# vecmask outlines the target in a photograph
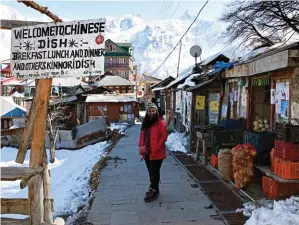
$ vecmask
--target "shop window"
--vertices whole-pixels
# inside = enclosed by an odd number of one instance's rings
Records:
[[[252,122],[260,120],[265,121],[265,120],[269,121],[265,124],[269,124],[269,122],[271,118],[271,109],[270,96],[271,98],[270,91],[271,91],[270,86],[270,82],[265,82],[265,80],[270,80],[268,79],[255,79],[257,80],[252,80],[252,109]],[[250,125],[257,131],[265,131],[265,129],[269,129],[269,127],[256,127],[255,128],[253,124]]]

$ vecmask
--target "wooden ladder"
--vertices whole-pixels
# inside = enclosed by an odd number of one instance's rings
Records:
[[[14,214],[29,215],[29,218],[23,219],[14,219],[2,217],[1,220],[1,225],[21,225],[38,224],[49,225],[53,223],[41,222],[44,221],[44,205],[42,187],[44,182],[44,178],[43,174],[44,170],[42,168],[36,169],[25,167],[1,167],[1,181],[12,181],[21,180],[20,184],[20,188],[23,189],[30,184],[34,189],[34,195],[29,194],[28,198],[1,198],[1,214]],[[53,210],[53,203],[51,207]],[[53,201],[51,198],[51,204]]]

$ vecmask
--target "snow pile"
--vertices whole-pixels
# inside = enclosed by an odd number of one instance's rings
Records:
[[[192,81],[192,79],[201,75],[202,74],[194,74],[190,76],[185,80],[186,81],[182,84],[178,85],[178,89],[183,88],[186,86],[193,87],[196,85],[195,82]]]
[[[291,225],[299,225],[299,197],[292,196],[291,198],[285,200],[279,201],[263,200],[256,202],[245,203],[243,209],[236,211],[243,212],[244,215],[250,217],[246,222],[245,225],[274,225],[278,224]]]
[[[93,167],[100,159],[106,155],[106,150],[109,145],[107,142],[101,142],[94,145],[91,145],[75,151],[67,150],[56,150],[56,158],[54,163],[49,165],[51,172],[51,196],[54,200],[54,207],[55,209],[54,216],[71,214],[76,213],[79,206],[85,205],[88,199],[89,191],[89,178]],[[1,148],[1,158],[0,167],[29,167],[30,150],[27,154],[24,164],[18,164],[14,162],[17,154],[18,149],[7,147]],[[1,197],[6,198],[24,198],[28,197],[28,189],[26,188],[22,190],[19,187],[21,181],[8,182],[1,181]],[[11,215],[3,215],[0,216],[11,217]]]
[[[188,145],[188,136],[184,135],[186,134],[184,133],[175,132],[175,133],[170,134],[167,139],[166,144],[167,149],[174,152],[182,152],[187,153]]]
[[[110,128],[112,131],[117,129],[121,133],[125,132],[126,128],[127,129],[129,125],[128,123],[111,123]]]

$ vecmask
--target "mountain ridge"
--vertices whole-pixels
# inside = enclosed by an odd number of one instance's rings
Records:
[[[138,74],[145,73],[151,75],[152,72],[155,71],[178,42],[189,26],[192,21],[195,17],[188,9],[179,19],[146,21],[139,13],[128,14],[121,17],[107,17],[106,34],[106,39],[110,39],[116,42],[131,42],[135,48],[133,54],[138,70]],[[224,44],[219,41],[222,32],[226,26],[220,22],[198,19],[185,37],[182,42],[182,46],[180,66],[180,71],[187,69],[194,63],[194,58],[190,55],[189,51],[192,46],[197,44],[202,47],[203,52],[201,59],[207,58],[207,57],[217,53],[223,49]],[[161,68],[155,75],[157,78],[163,78],[169,75],[176,75],[179,52],[177,48]],[[2,30],[0,34],[0,48],[1,46],[0,61],[10,58],[10,31],[4,31]],[[0,4],[0,19],[23,20],[28,20],[21,13],[14,9]],[[229,58],[235,48],[232,45],[223,51]]]

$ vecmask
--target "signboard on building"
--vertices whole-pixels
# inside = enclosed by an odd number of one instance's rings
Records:
[[[196,110],[204,110],[205,108],[205,96],[196,96],[196,108],[195,106]]]
[[[281,52],[262,58],[257,60],[253,62],[249,63],[249,75],[253,75],[266,72],[275,70],[283,68],[286,68],[288,65],[288,50],[286,50]]]
[[[179,89],[176,93],[176,112],[180,113],[181,112],[181,108],[182,96],[182,91],[180,90]]]
[[[76,21],[61,23],[49,23],[40,25],[24,27],[12,29],[11,38],[11,70],[14,77],[21,78],[28,78],[37,79],[57,77],[71,77],[90,76],[100,74],[104,71],[105,36],[105,27],[106,23],[105,19],[97,19],[95,20]]]

